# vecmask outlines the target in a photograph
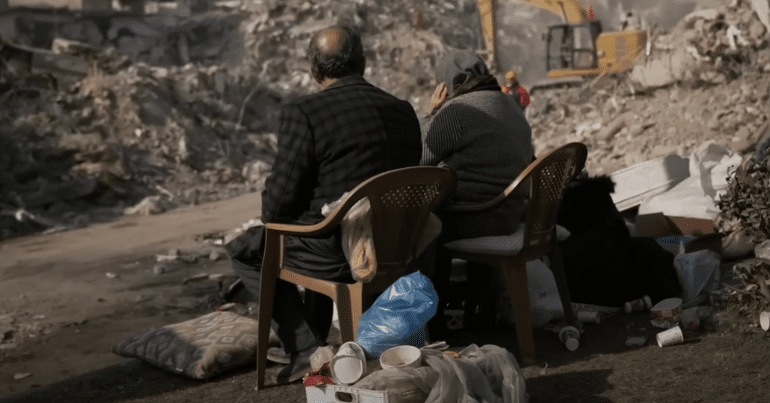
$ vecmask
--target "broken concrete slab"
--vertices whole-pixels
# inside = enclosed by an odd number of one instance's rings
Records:
[[[612,198],[619,211],[624,211],[638,206],[645,200],[672,188],[689,176],[689,160],[676,155],[669,155],[638,164],[613,173],[611,176],[616,185]]]

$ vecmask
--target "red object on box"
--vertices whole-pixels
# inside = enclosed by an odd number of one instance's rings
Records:
[[[304,379],[304,383],[305,387],[310,387],[322,384],[335,385],[335,383],[332,379],[330,370],[329,363],[325,363],[319,369],[308,374]]]

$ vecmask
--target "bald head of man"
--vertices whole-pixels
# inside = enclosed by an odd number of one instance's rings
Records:
[[[311,72],[315,80],[322,84],[328,84],[346,76],[356,75],[363,76],[366,62],[360,36],[349,27],[341,26],[333,26],[318,31],[311,39],[308,51],[308,55],[311,66]]]

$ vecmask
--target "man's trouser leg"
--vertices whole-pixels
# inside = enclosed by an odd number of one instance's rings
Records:
[[[332,319],[333,311],[332,300],[324,295],[307,290],[304,303],[296,285],[278,279],[276,285],[272,324],[287,354],[325,343]],[[343,282],[352,282],[349,268],[342,252],[338,234],[332,234],[327,238],[308,238],[286,237],[284,262],[285,266],[305,275]],[[253,297],[258,300],[259,294],[262,256],[264,248],[264,226],[250,229],[249,239],[234,246],[230,251],[233,267]]]
[[[275,298],[272,316],[272,326],[279,338],[286,352],[290,353],[306,349],[320,342],[321,338],[317,336],[306,319],[308,315],[308,310],[303,302],[297,286],[279,279],[276,283]],[[252,296],[258,301],[260,293],[260,280],[261,270],[252,266],[248,266],[236,260],[233,260],[233,268],[242,280],[245,286]]]
[[[334,301],[326,295],[310,290],[305,289],[304,300],[306,312],[313,313],[306,318],[311,328],[318,336],[320,340],[325,341],[327,340],[333,319]]]

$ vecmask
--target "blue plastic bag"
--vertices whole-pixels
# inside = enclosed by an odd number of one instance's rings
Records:
[[[377,298],[373,305],[363,314],[359,326],[358,343],[370,356],[378,357],[387,349],[400,345],[412,345],[418,347],[423,347],[425,340],[424,326],[437,312],[438,296],[433,285],[429,279],[419,272],[415,272],[399,279]]]

